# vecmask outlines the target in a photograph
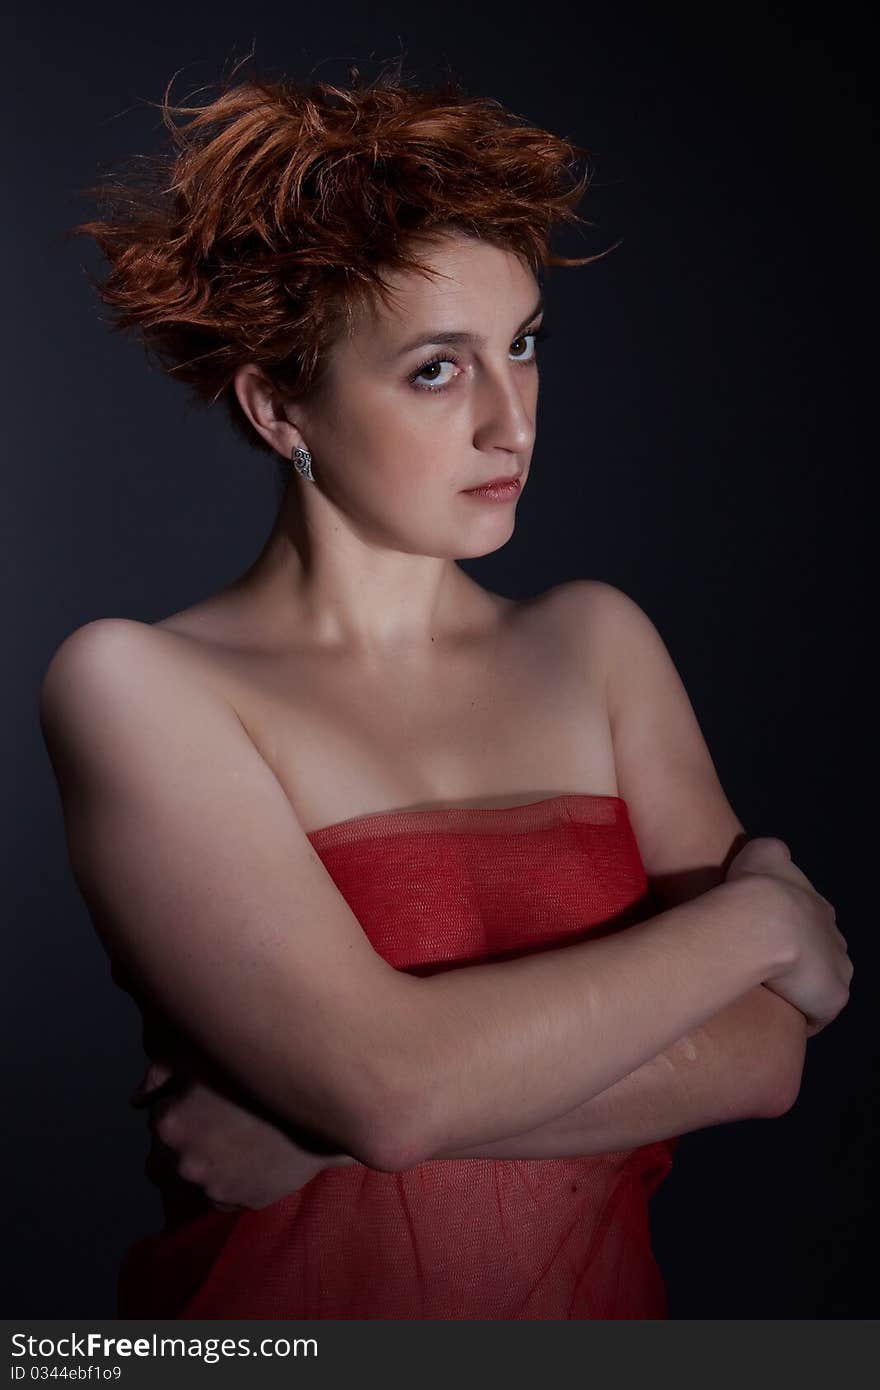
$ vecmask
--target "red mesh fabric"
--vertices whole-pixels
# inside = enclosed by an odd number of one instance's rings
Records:
[[[330,1169],[265,1210],[238,1213],[216,1211],[191,1184],[164,1180],[166,1228],[139,1241],[124,1256],[119,1282],[117,1317],[185,1318],[496,1319],[649,1319],[666,1317],[665,1289],[649,1243],[648,1199],[669,1171],[675,1140],[597,1156],[528,1160],[432,1160],[400,1173],[377,1172],[360,1164]],[[580,793],[502,809],[460,807],[367,815],[314,831],[310,840],[376,949],[394,967],[421,975],[468,962],[508,958],[579,940],[602,924],[626,925],[656,912],[624,800]]]

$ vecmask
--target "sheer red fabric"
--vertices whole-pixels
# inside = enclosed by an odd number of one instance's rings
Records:
[[[533,1160],[437,1159],[396,1174],[376,1171],[360,1164],[325,1170],[302,1188],[261,1211],[216,1211],[191,1184],[165,1180],[165,1228],[138,1241],[123,1257],[118,1289],[118,1317],[349,1319],[652,1319],[666,1317],[665,1287],[650,1244],[648,1200],[671,1168],[675,1139],[597,1156]],[[470,962],[510,958],[577,941],[604,924],[623,927],[656,912],[625,802],[617,797],[577,793],[499,809],[461,807],[371,814],[319,829],[308,837],[377,951],[396,968],[421,975]]]

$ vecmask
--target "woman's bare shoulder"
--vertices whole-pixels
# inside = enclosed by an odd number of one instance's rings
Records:
[[[588,613],[598,613],[613,605],[627,604],[633,602],[623,591],[606,581],[594,578],[579,578],[559,583],[538,596],[538,601],[544,603],[562,615],[570,616],[573,620]]]
[[[153,672],[160,679],[162,671],[188,673],[203,683],[210,680],[213,664],[206,658],[207,648],[195,640],[165,627],[163,623],[152,623],[133,618],[112,616],[93,619],[72,630],[54,649],[44,670],[40,686],[41,711],[57,699],[63,702],[66,690],[77,681],[81,673],[86,677],[99,671],[109,673],[119,667],[129,667],[136,662],[144,673]],[[217,694],[225,694],[216,678],[212,683]]]
[[[524,615],[531,613],[545,625],[552,624],[556,635],[573,649],[588,657],[593,668],[598,664],[605,668],[614,631],[622,626],[631,626],[642,612],[636,603],[620,589],[603,580],[586,578],[565,581],[545,591],[523,606]]]
[[[44,673],[44,683],[51,670],[56,670],[59,666],[86,659],[91,655],[98,657],[102,651],[119,646],[127,641],[150,640],[146,635],[152,631],[151,625],[135,619],[114,616],[92,619],[82,624],[67,634],[53,650]]]

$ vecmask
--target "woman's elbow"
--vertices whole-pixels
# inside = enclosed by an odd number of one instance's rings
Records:
[[[805,1023],[802,1029],[795,1026],[785,1041],[784,1054],[784,1066],[779,1067],[776,1083],[771,1090],[769,1101],[764,1113],[768,1118],[777,1118],[789,1112],[794,1106],[799,1096],[802,1082],[806,1051]]]
[[[402,1062],[402,1055],[398,1052],[398,1060],[374,1074],[369,1085],[359,1085],[357,1100],[351,1105],[349,1123],[350,1143],[349,1152],[360,1162],[376,1171],[401,1172],[413,1167],[430,1157],[427,1135],[426,1102],[426,1088]]]

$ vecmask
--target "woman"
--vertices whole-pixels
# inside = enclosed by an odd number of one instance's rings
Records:
[[[129,1250],[120,1276],[119,1317],[663,1318],[664,1286],[650,1248],[647,1200],[669,1169],[674,1135],[732,1119],[782,1114],[798,1093],[806,1041],[844,1007],[852,968],[832,911],[775,839],[750,841],[725,797],[678,673],[650,619],[618,589],[582,579],[520,603],[482,589],[455,562],[495,551],[511,537],[535,442],[543,267],[580,264],[549,252],[549,229],[570,218],[586,183],[571,176],[575,147],[454,86],[422,93],[389,76],[364,86],[353,71],[351,89],[246,81],[199,108],[161,108],[174,136],[173,163],[152,193],[127,191],[114,217],[84,225],[110,260],[103,298],[203,400],[225,399],[236,429],[291,470],[274,529],[253,565],[224,591],[154,624],[107,618],[80,627],[56,650],[43,681],[40,717],[63,799],[73,870],[116,974],[143,1010],[155,1133],[150,1168],[165,1198],[166,1226]]]

